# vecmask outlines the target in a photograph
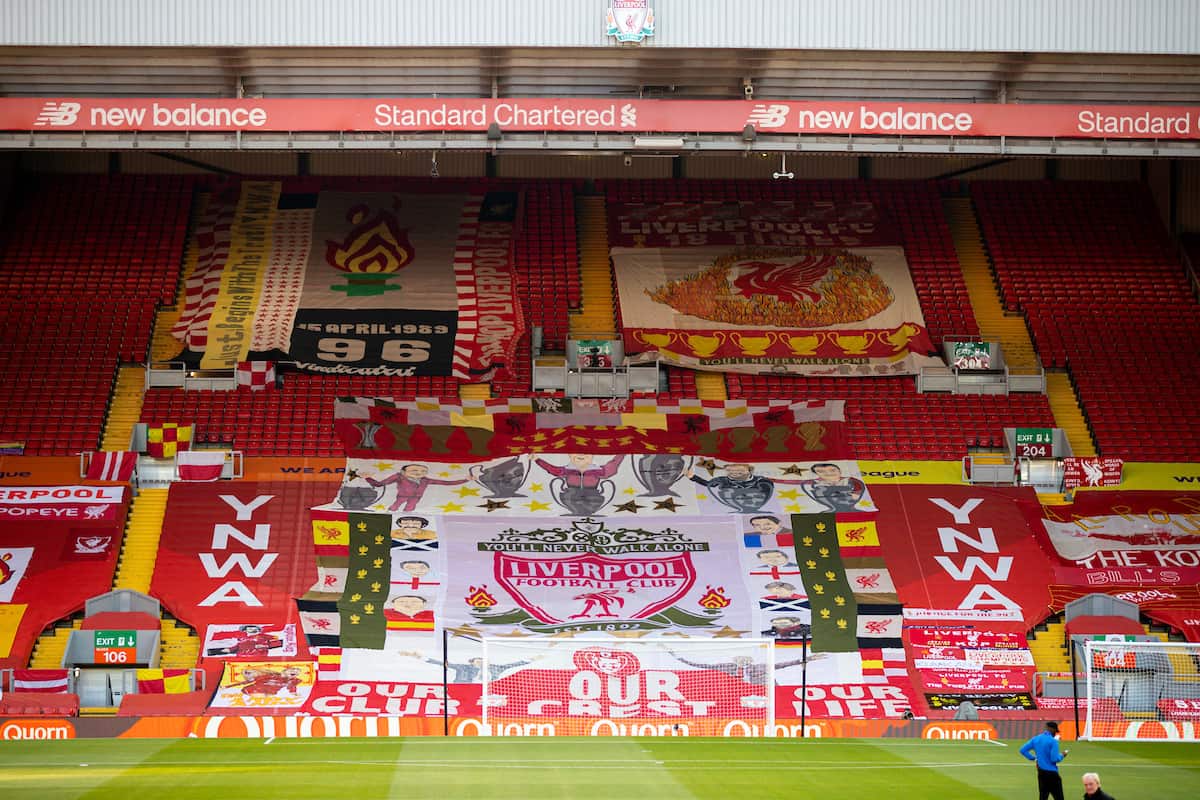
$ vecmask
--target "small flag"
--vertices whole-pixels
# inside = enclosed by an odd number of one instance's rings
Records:
[[[64,669],[14,669],[12,690],[16,692],[39,693],[68,693],[68,671]]]
[[[260,391],[274,389],[276,376],[276,362],[264,361],[243,361],[236,364],[236,382],[239,390]]]
[[[150,456],[156,458],[174,458],[179,451],[189,449],[192,437],[192,426],[175,423],[165,423],[161,425],[148,427],[146,453]]]
[[[860,648],[898,648],[903,646],[901,638],[902,620],[902,609],[900,605],[886,604],[874,605],[858,604],[856,636]]]
[[[163,694],[186,693],[191,691],[190,670],[184,669],[138,669],[136,673],[138,688],[138,693],[149,694]]]
[[[312,649],[317,659],[317,680],[326,680],[335,679],[339,676],[343,650],[339,647],[317,647]]]
[[[215,481],[220,479],[226,458],[227,451],[186,451],[177,453],[176,458],[180,479],[184,481]]]
[[[115,481],[126,482],[130,480],[135,470],[137,462],[137,454],[133,452],[119,451],[104,451],[92,453],[89,459],[85,477],[90,480]]]

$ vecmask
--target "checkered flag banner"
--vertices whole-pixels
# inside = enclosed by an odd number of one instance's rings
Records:
[[[275,362],[265,361],[243,361],[237,363],[236,372],[236,382],[239,390],[260,391],[274,389],[275,385],[276,366]]]

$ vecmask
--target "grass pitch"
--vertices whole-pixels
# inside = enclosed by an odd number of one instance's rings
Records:
[[[254,800],[321,798],[439,800],[540,800],[551,797],[578,800],[794,800],[798,798],[910,800],[933,798],[1036,798],[1035,768],[1018,754],[1019,742],[888,740],[691,739],[658,738],[418,739],[134,740],[89,740],[0,743],[0,798],[136,800],[143,798]],[[1119,799],[1192,800],[1200,796],[1200,745],[1161,743],[1074,743],[1062,769],[1068,798],[1082,795],[1079,777],[1084,771],[1099,771],[1105,789]]]

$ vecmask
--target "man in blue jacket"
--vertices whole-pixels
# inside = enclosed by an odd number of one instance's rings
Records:
[[[1039,800],[1046,800],[1048,796],[1058,800],[1064,800],[1063,786],[1057,765],[1065,758],[1069,751],[1060,751],[1058,739],[1058,726],[1056,722],[1046,722],[1046,730],[1026,742],[1020,749],[1020,753],[1030,761],[1036,761],[1037,769]]]

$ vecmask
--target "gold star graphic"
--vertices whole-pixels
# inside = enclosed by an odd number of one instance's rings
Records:
[[[550,510],[551,506],[547,503],[535,500],[525,505],[529,511],[545,511]]]
[[[675,502],[675,499],[669,497],[663,500],[655,501],[654,510],[669,510],[674,513],[677,509],[682,507],[682,505]]]
[[[636,501],[631,500],[627,502],[614,507],[616,511],[622,511],[636,514],[638,510],[644,507],[636,504]]]
[[[440,507],[443,513],[450,513],[461,512],[464,510],[464,506],[453,502],[448,502]]]
[[[788,490],[783,490],[778,493],[779,497],[784,499],[793,500],[798,498],[798,494],[797,490],[793,489],[786,489]]]
[[[529,490],[533,492],[540,492],[544,490],[544,485],[537,483],[530,483]]]
[[[509,508],[507,500],[498,500],[488,499],[484,505],[478,506],[481,508],[485,508],[489,513],[498,509],[507,509]]]
[[[781,470],[782,474],[787,475],[802,475],[805,471],[796,464],[793,464],[785,467]]]
[[[470,496],[479,496],[479,489],[475,487],[461,486],[454,491],[462,498]]]
[[[391,462],[382,462],[377,462],[373,465],[376,471],[381,472],[385,472],[390,471],[394,469],[394,464]]]
[[[721,629],[713,634],[713,638],[740,638],[748,632],[735,630],[728,626],[725,626]]]

